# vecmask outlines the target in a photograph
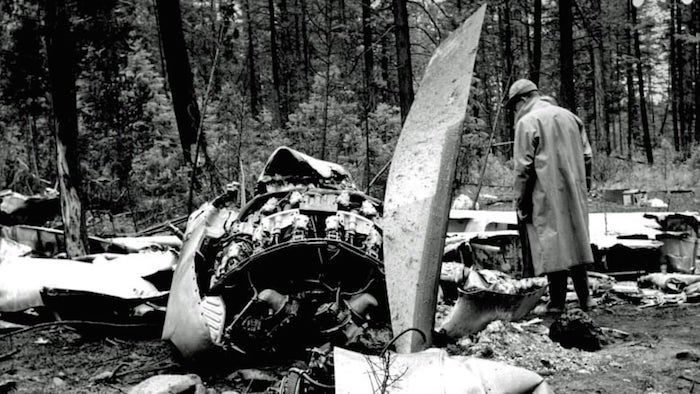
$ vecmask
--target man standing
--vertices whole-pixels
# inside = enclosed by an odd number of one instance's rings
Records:
[[[552,98],[540,95],[536,85],[527,79],[520,79],[510,86],[506,107],[515,110],[514,172],[515,206],[519,221],[525,224],[523,245],[529,245],[535,275],[548,274],[550,300],[546,311],[555,313],[564,311],[567,286],[567,274],[570,273],[581,307],[585,312],[589,307],[588,279],[585,264],[594,262],[589,240],[588,223],[587,189],[590,185],[591,148],[581,120],[571,112],[558,106]]]

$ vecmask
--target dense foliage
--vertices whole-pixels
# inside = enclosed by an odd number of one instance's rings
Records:
[[[270,151],[283,144],[346,166],[363,189],[390,159],[401,127],[398,68],[393,7],[402,3],[407,8],[414,90],[419,89],[420,77],[436,46],[483,2],[464,0],[266,0],[212,0],[207,2],[181,0],[183,28],[201,114],[205,151],[195,185],[195,203],[209,199],[229,181],[244,180],[249,192]],[[502,113],[494,128],[496,110],[508,81],[527,76],[537,80],[542,91],[561,99],[564,78],[573,78],[575,110],[586,123],[596,151],[596,177],[599,182],[624,186],[663,187],[656,181],[662,173],[666,187],[691,187],[699,182],[698,76],[700,0],[687,5],[675,0],[647,0],[638,10],[621,1],[574,0],[571,22],[560,18],[559,2],[548,0],[491,0],[476,66],[455,187],[458,191],[477,181],[492,128],[496,129],[493,152],[485,178],[486,185],[509,185],[510,119]],[[67,0],[78,56],[79,147],[85,205],[94,217],[130,212],[135,226],[186,213],[191,167],[183,155],[169,89],[155,0],[107,1]],[[55,185],[56,178],[51,97],[49,93],[42,2],[37,0],[6,0],[0,4],[0,187],[30,193]],[[574,67],[572,75],[560,75],[560,31],[563,23],[571,23]],[[380,176],[370,192],[381,198],[385,176]],[[667,180],[669,167],[684,169],[686,175]],[[648,116],[648,150],[642,119],[642,104]],[[652,154],[656,164],[650,168],[634,163],[648,160]],[[624,178],[630,172],[641,176]]]

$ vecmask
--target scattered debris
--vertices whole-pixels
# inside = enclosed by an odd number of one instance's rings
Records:
[[[31,257],[42,257],[53,258],[61,256],[65,253],[64,231],[43,227],[24,225],[6,226],[0,226],[0,239],[6,239],[27,246],[31,249]],[[182,243],[178,236],[168,235],[161,235],[157,236],[103,238],[92,236],[88,237],[91,253],[114,253],[123,254],[134,253],[149,250],[166,250],[170,248],[179,250]]]
[[[164,374],[151,377],[143,381],[129,390],[129,394],[183,394],[187,393],[200,394],[206,394],[206,389],[200,377],[194,374],[182,375]]]
[[[97,382],[106,381],[111,380],[114,376],[115,371],[104,371],[102,372],[97,374],[90,377],[90,381]]]
[[[59,377],[54,377],[52,380],[53,387],[54,386],[59,388],[66,385],[66,381],[64,380]]]
[[[700,361],[700,354],[694,351],[690,350],[686,350],[677,353],[676,356],[677,359],[691,361],[696,362]]]
[[[279,381],[279,378],[268,372],[262,370],[249,368],[250,369],[240,369],[228,375],[227,380],[234,382],[243,383],[247,388],[247,390],[255,392],[264,391]]]
[[[0,361],[4,361],[9,359],[20,352],[20,349],[15,349],[13,350],[3,354],[0,354]]]
[[[689,377],[689,376],[684,375],[680,375],[679,378],[690,382],[694,384],[700,384],[700,378]],[[692,393],[692,388],[691,391]]]
[[[637,281],[640,288],[654,287],[668,293],[681,293],[687,287],[695,283],[700,282],[700,275],[694,275],[671,273],[654,273],[640,277]]]
[[[596,351],[601,349],[602,345],[606,343],[607,339],[601,329],[596,324],[586,313],[579,309],[572,309],[558,317],[552,324],[549,331],[549,337],[554,341],[560,343],[563,347],[568,348],[573,347],[588,351]]]
[[[607,327],[601,327],[601,329],[605,337],[609,339],[626,339],[630,337],[631,335],[630,333],[618,329]]]
[[[465,194],[461,194],[455,198],[452,203],[451,210],[466,210],[479,209],[479,204],[477,203],[474,207],[474,202],[472,198]]]
[[[273,375],[267,372],[263,371],[259,369],[254,369],[251,368],[247,369],[240,369],[236,371],[229,375],[227,379],[232,380],[240,379],[246,381],[254,381],[273,382],[277,380]]]
[[[668,208],[668,204],[662,200],[658,198],[653,198],[645,201],[640,205],[645,206],[646,206],[654,208]]]
[[[17,382],[12,380],[1,380],[0,383],[0,394],[5,394],[13,392],[17,387]]]
[[[566,349],[548,337],[549,329],[541,323],[526,325],[510,322],[494,321],[477,334],[464,338],[455,344],[447,346],[447,351],[451,354],[479,357],[486,355],[493,359],[502,361],[538,372],[542,375],[550,374],[554,372],[560,373],[584,370],[590,372],[596,372],[602,367],[598,353],[588,352],[583,352],[575,348]]]

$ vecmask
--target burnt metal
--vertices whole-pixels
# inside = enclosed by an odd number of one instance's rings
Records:
[[[290,357],[297,357],[305,353],[306,349],[326,343],[348,345],[356,342],[367,326],[389,324],[383,261],[382,230],[377,221],[381,217],[382,207],[379,201],[357,191],[348,173],[336,164],[321,161],[284,147],[273,153],[258,181],[256,196],[236,214],[230,204],[232,200],[222,197],[194,212],[188,226],[178,268],[175,273],[163,336],[173,342],[186,358],[195,358],[217,349],[233,354],[261,357],[283,354]]]

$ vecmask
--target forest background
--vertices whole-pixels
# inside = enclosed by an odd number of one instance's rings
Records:
[[[511,182],[512,116],[496,110],[509,81],[528,77],[583,119],[594,149],[594,183],[596,188],[697,189],[700,182],[699,74],[700,42],[700,1],[646,0],[636,8],[631,1],[573,0],[212,0],[208,1],[144,0],[0,0],[0,186],[31,195],[58,184],[56,144],[64,148],[89,224],[128,215],[130,228],[110,228],[115,232],[137,230],[152,223],[188,213],[190,182],[194,179],[193,206],[220,194],[229,181],[243,181],[249,194],[270,152],[284,144],[321,159],[337,162],[348,168],[362,190],[376,177],[369,193],[382,199],[386,174],[379,173],[390,160],[404,119],[431,54],[443,39],[484,2],[488,7],[473,78],[454,187],[455,193],[464,193],[478,181],[493,128],[495,141],[482,182],[507,192]]]

